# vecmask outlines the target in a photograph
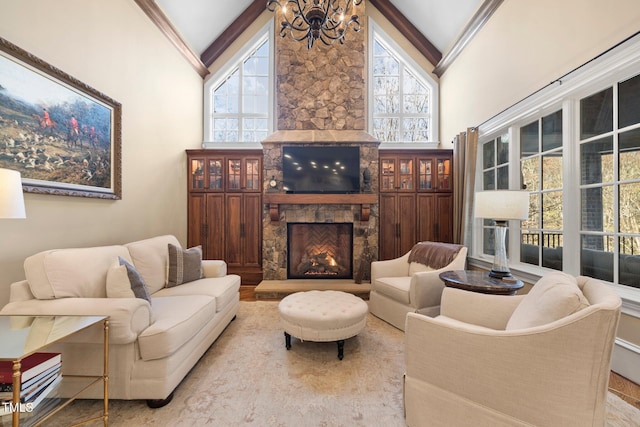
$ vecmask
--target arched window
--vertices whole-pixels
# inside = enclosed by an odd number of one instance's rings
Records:
[[[239,51],[240,53],[230,60],[226,66],[205,84],[205,94],[204,147],[236,146],[256,144],[265,138],[273,130],[273,61],[271,29],[273,25],[270,23]]]
[[[370,52],[369,123],[370,132],[383,143],[407,143],[416,144],[438,142],[438,84],[419,66],[387,35],[373,21],[370,42]]]

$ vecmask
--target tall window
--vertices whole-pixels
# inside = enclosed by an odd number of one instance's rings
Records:
[[[594,94],[580,99],[580,183],[581,205],[580,209],[581,237],[581,249],[580,268],[582,274],[608,281],[640,288],[640,74]]]
[[[530,192],[529,217],[522,225],[521,242],[521,261],[562,271],[563,203],[563,196],[562,113],[562,109],[524,126],[520,127],[520,164],[522,181],[522,187]]]
[[[402,142],[413,143],[423,143],[437,141],[437,84],[423,71],[415,64],[411,58],[389,39],[375,24],[372,32],[371,73],[371,133],[383,143],[387,142],[396,143]]]
[[[482,190],[509,189],[509,134],[505,133],[497,138],[482,143]],[[494,221],[489,219],[482,219],[482,253],[489,255],[494,255],[495,248],[494,237]],[[508,251],[508,237],[505,243]]]
[[[221,76],[206,85],[205,90],[207,98],[205,106],[205,129],[207,142],[213,146],[223,143],[257,143],[264,139],[270,133],[273,112],[272,103],[272,73],[269,32],[266,33],[249,46],[242,56],[231,62]]]

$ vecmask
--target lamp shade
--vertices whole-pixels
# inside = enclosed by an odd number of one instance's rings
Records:
[[[529,202],[529,192],[525,191],[505,190],[495,190],[493,191],[487,191],[477,192],[475,196],[475,218],[483,218],[492,219],[501,221],[515,219],[524,220],[528,218]]]
[[[0,169],[0,218],[26,218],[23,192],[20,173],[17,171],[6,169]]]

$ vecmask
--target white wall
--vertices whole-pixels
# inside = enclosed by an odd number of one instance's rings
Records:
[[[454,136],[468,127],[476,126],[570,71],[586,62],[640,30],[640,2],[636,0],[547,0],[525,1],[507,0],[500,7],[440,79],[441,112],[441,125],[440,130],[443,147],[448,148]]]
[[[0,220],[0,308],[8,301],[8,289],[11,282],[24,278],[22,263],[26,257],[44,249],[123,243],[164,233],[175,234],[182,243],[186,244],[186,148],[199,148],[202,140],[202,79],[132,0],[87,1],[83,0],[0,0],[0,36],[121,103],[123,112],[122,123],[122,200],[115,201],[25,193],[27,220]]]

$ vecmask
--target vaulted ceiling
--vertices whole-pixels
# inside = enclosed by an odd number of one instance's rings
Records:
[[[266,0],[135,0],[186,56],[192,55],[192,61],[201,74],[206,74],[206,68],[219,53],[229,45],[234,37],[247,25],[247,19],[252,20],[266,8]],[[436,67],[436,75],[440,66],[442,72],[444,63],[448,61],[486,20],[503,0],[367,0],[378,8],[393,23],[400,28],[411,42],[422,52]]]

